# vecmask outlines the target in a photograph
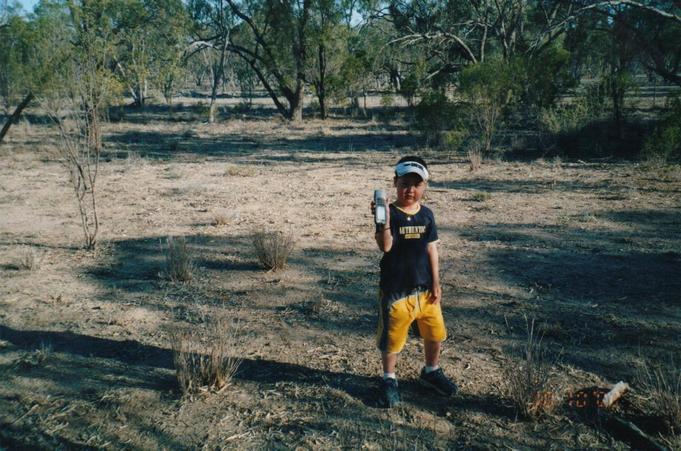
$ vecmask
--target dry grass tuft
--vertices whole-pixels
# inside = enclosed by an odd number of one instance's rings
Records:
[[[642,407],[646,413],[663,421],[666,429],[672,434],[681,434],[681,368],[678,360],[671,357],[669,363],[653,364],[647,360],[638,365],[636,379],[637,390]]]
[[[487,192],[476,192],[471,195],[471,200],[477,202],[483,202],[487,201],[491,199],[491,194]]]
[[[477,141],[473,141],[468,147],[467,151],[467,155],[469,160],[469,169],[472,173],[480,169],[482,161],[482,149],[480,143]]]
[[[214,226],[222,226],[227,225],[230,223],[230,219],[228,215],[223,213],[217,213],[213,219],[212,224]]]
[[[264,268],[275,271],[284,268],[295,243],[292,234],[283,232],[260,232],[253,235],[253,244],[259,261]]]
[[[221,209],[214,212],[214,216],[210,224],[216,227],[232,224],[239,221],[240,215],[238,211],[227,209]]]
[[[171,280],[177,282],[187,282],[192,279],[193,267],[192,257],[186,241],[184,237],[168,237],[166,241],[165,252],[165,263],[166,261],[165,275]]]
[[[196,328],[189,331],[179,332],[172,335],[172,343],[176,376],[183,394],[192,394],[200,391],[215,390],[219,391],[227,387],[235,376],[243,359],[238,355],[241,344],[241,335],[238,323],[221,320],[212,324],[208,329]]]
[[[41,264],[41,256],[35,248],[31,247],[24,247],[20,252],[16,265],[18,269],[22,270],[26,270],[30,271],[39,269]]]
[[[48,343],[42,342],[39,348],[30,353],[26,353],[14,362],[14,367],[24,370],[28,370],[45,365],[47,362],[52,352],[52,346]]]
[[[129,171],[140,168],[145,166],[146,161],[138,152],[132,151],[128,151],[127,155],[124,161],[124,170]]]
[[[227,165],[224,172],[225,176],[238,177],[251,177],[257,175],[257,171],[252,167],[245,166],[241,165]]]
[[[551,366],[545,348],[542,343],[542,338],[535,333],[535,320],[528,321],[526,317],[527,338],[525,342],[517,348],[515,353],[519,354],[520,360],[514,359],[503,368],[506,384],[506,394],[512,401],[518,414],[525,418],[535,418],[552,412],[560,402],[558,394],[550,390],[549,383]]]

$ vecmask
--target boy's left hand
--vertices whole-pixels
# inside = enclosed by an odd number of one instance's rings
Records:
[[[438,304],[441,302],[441,298],[442,292],[440,284],[434,284],[431,290],[430,298],[430,302],[433,304]]]

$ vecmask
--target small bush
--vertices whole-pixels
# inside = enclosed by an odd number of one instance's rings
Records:
[[[278,270],[284,268],[286,264],[289,255],[293,249],[294,245],[294,241],[292,235],[284,232],[260,232],[253,235],[253,244],[259,261],[263,267],[269,270]]]
[[[540,128],[545,131],[556,135],[573,132],[581,128],[585,125],[593,118],[587,104],[583,98],[577,97],[574,102],[544,109],[539,114],[539,120]]]
[[[498,60],[487,60],[478,64],[467,66],[461,73],[459,77],[459,88],[461,93],[470,104],[469,117],[472,133],[479,137],[484,154],[490,154],[494,144],[498,130],[502,126],[511,106],[517,101],[522,85],[516,77],[518,68],[516,64]]]
[[[465,141],[469,134],[467,131],[459,130],[449,130],[441,132],[439,140],[440,147],[446,150],[452,151],[454,152],[460,149]]]
[[[660,364],[654,365],[649,362],[644,362],[637,368],[636,383],[643,409],[649,414],[662,420],[666,429],[673,434],[681,434],[681,368],[678,360],[670,358],[670,362],[666,364]]]
[[[662,117],[656,125],[652,132],[645,138],[640,155],[649,162],[660,163],[666,163],[669,159],[681,157],[681,99],[678,98],[671,101],[669,109]]]
[[[187,282],[192,279],[193,265],[191,254],[186,241],[184,237],[168,237],[166,241],[165,253],[166,275],[169,279],[175,282]]]
[[[176,374],[179,385],[184,394],[190,394],[209,389],[220,390],[228,386],[236,374],[243,359],[238,356],[241,340],[238,324],[222,320],[214,323],[206,332],[201,329],[172,333],[172,344]]]
[[[384,93],[381,95],[380,102],[381,106],[388,108],[393,106],[394,104],[394,99],[392,93]]]
[[[558,404],[558,395],[549,389],[550,369],[551,365],[541,339],[535,332],[535,322],[533,318],[530,322],[526,319],[527,336],[525,342],[514,350],[519,359],[515,359],[503,368],[506,381],[506,394],[512,401],[519,415],[526,418],[532,418],[551,413]]]
[[[429,92],[424,95],[415,110],[416,127],[426,139],[426,144],[430,146],[442,146],[455,151],[464,141],[469,134],[469,127],[468,120],[470,115],[467,104],[451,102],[444,93],[436,92]]]

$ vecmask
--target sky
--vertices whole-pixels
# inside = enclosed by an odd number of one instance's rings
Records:
[[[22,6],[23,10],[26,12],[32,12],[35,5],[37,4],[39,0],[19,0],[19,2]]]

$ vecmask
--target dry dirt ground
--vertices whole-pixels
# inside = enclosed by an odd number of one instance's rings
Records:
[[[105,125],[105,153],[98,182],[101,227],[99,251],[82,251],[79,218],[65,169],[55,160],[56,131],[48,125],[25,122],[14,127],[0,152],[0,448],[183,449],[628,449],[630,443],[569,405],[569,394],[590,386],[608,387],[619,380],[634,383],[636,363],[668,361],[681,339],[681,169],[677,166],[650,169],[631,162],[487,161],[473,173],[461,157],[423,148],[400,121],[334,119],[293,125],[271,117],[230,117],[210,126],[183,109],[171,114],[152,107]],[[375,386],[380,367],[374,341],[379,252],[374,243],[369,204],[374,188],[391,189],[391,167],[401,155],[416,152],[429,159],[433,175],[426,201],[435,213],[440,229],[444,311],[449,332],[441,363],[460,388],[461,394],[450,401],[433,396],[414,382],[422,363],[420,341],[411,338],[397,366],[404,403],[391,411],[377,407]],[[232,351],[244,360],[233,382],[219,393],[207,391],[183,398],[175,378],[172,349],[174,330],[204,330],[215,318],[239,318],[240,329]],[[519,366],[512,351],[526,336],[526,319],[534,318],[554,363],[551,389],[562,397],[554,413],[533,421],[518,419],[505,391],[504,368]],[[263,229],[291,232],[297,241],[286,270],[270,273],[260,268],[251,244],[251,235]],[[192,282],[172,283],[163,276],[165,239],[180,236],[187,238],[196,263]],[[661,432],[658,419],[639,410],[626,396],[619,413],[671,448],[679,439]]]

